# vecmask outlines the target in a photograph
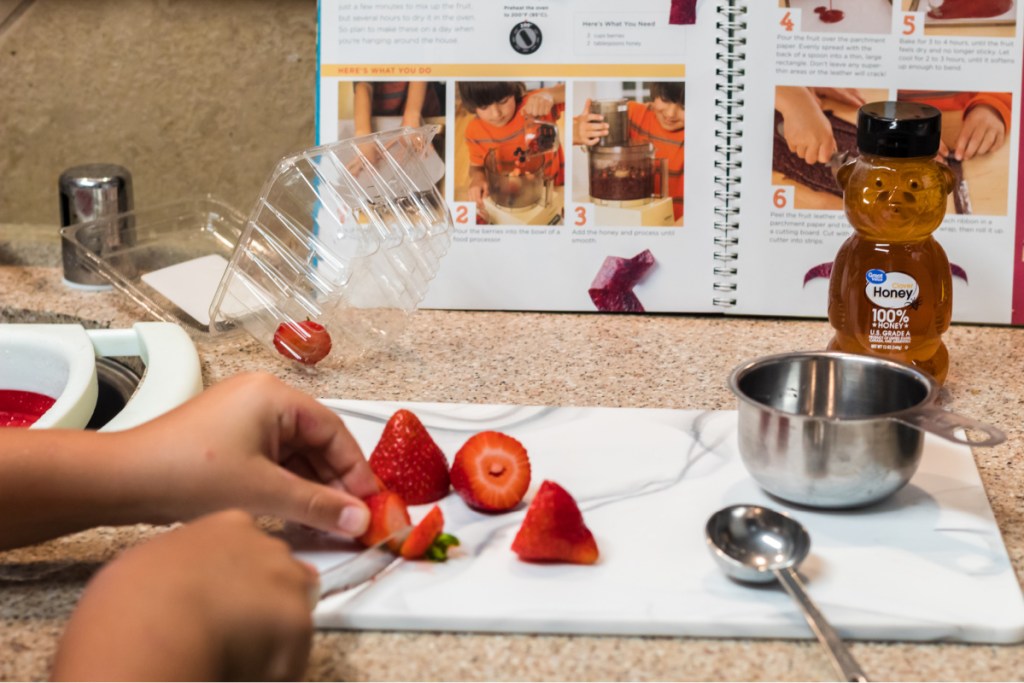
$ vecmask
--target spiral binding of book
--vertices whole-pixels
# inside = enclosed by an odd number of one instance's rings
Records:
[[[715,206],[715,278],[721,278],[714,283],[716,295],[713,300],[715,306],[726,308],[736,306],[735,284],[738,235],[737,220],[739,193],[735,188],[739,186],[741,166],[739,155],[742,145],[739,125],[742,121],[744,80],[745,72],[743,66],[746,25],[745,21],[746,7],[744,0],[730,0],[720,7],[716,29],[720,32],[715,42],[721,49],[717,55],[720,66],[715,70],[718,78],[716,104],[717,139],[715,168],[721,173],[716,175]]]

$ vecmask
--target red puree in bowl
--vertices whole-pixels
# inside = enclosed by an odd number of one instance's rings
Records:
[[[18,390],[0,389],[0,427],[27,427],[35,422],[55,403],[55,399],[45,395],[34,392]]]

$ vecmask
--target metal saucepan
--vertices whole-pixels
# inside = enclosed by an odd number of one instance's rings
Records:
[[[907,365],[881,358],[834,352],[796,352],[759,358],[736,367],[729,379],[729,386],[738,399],[738,433],[741,458],[752,477],[768,492],[790,502],[821,508],[844,508],[862,506],[880,501],[903,487],[915,473],[921,457],[924,432],[929,432],[954,442],[972,446],[993,446],[1005,441],[1005,435],[993,426],[941,409],[935,405],[940,387],[930,375]],[[979,439],[967,438],[979,432],[985,436]],[[968,430],[962,437],[956,430]]]

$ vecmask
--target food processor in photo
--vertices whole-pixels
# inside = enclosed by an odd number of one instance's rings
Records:
[[[643,142],[631,144],[628,139],[628,101],[624,99],[612,100],[596,100],[591,103],[591,112],[602,115],[609,126],[609,133],[588,149],[589,190],[590,200],[594,205],[595,221],[598,225],[631,226],[664,226],[674,224],[673,202],[669,193],[667,160],[656,158],[653,145]]]
[[[488,194],[483,200],[484,210],[490,224],[531,225],[553,225],[561,222],[561,188],[556,188],[550,165],[557,162],[555,155],[542,153],[504,155],[493,149],[485,156],[484,165]]]

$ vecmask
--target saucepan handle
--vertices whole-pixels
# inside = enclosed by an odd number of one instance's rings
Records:
[[[939,436],[953,442],[974,447],[988,447],[997,445],[1007,440],[1003,431],[989,424],[952,412],[935,407],[921,407],[893,416],[895,420],[919,429]],[[982,432],[988,438],[972,439],[968,436],[973,432]],[[957,433],[961,429],[966,430],[964,435]]]

